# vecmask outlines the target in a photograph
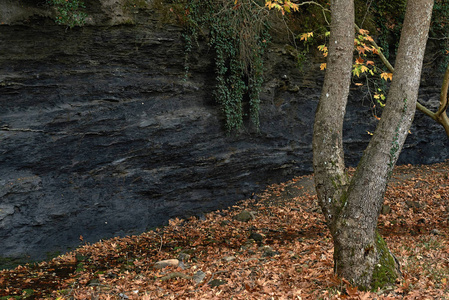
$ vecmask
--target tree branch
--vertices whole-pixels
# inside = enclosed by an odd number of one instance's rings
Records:
[[[435,113],[430,110],[423,105],[418,102],[416,104],[416,108],[426,115],[442,125],[445,130],[447,136],[449,137],[449,120],[446,113],[449,104],[447,96],[447,92],[449,87],[449,64],[448,64],[441,89],[440,98],[440,103],[438,111]],[[377,50],[379,57],[383,63],[391,73],[394,73],[394,68],[382,52],[380,48],[375,41],[370,41],[370,44]],[[357,31],[361,29],[355,24],[354,24]]]

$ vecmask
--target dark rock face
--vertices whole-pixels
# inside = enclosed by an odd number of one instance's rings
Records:
[[[274,45],[267,57],[266,89],[262,95],[260,134],[249,126],[240,135],[226,135],[219,107],[212,98],[214,65],[207,48],[203,47],[193,59],[192,75],[184,81],[184,51],[180,27],[169,25],[161,26],[156,12],[145,25],[104,27],[88,26],[67,31],[44,19],[31,20],[29,25],[0,25],[0,237],[2,241],[0,256],[42,259],[49,252],[64,251],[79,244],[81,234],[88,243],[119,235],[136,234],[162,224],[172,217],[198,215],[203,212],[227,207],[272,183],[312,171],[312,151],[311,147],[313,116],[319,97],[322,76],[311,62],[307,72],[300,72],[295,66],[295,62]],[[449,144],[443,130],[431,120],[419,113],[399,163],[432,163],[449,158]],[[357,163],[369,138],[367,131],[374,131],[376,123],[367,100],[361,101],[363,93],[354,89],[347,112],[345,132],[347,163],[352,166]],[[438,104],[438,85],[423,89],[423,101],[430,105]]]

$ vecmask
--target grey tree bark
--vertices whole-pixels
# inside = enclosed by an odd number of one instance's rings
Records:
[[[357,168],[355,175],[350,180],[345,173],[342,142],[342,127],[349,87],[354,33],[354,9],[352,0],[332,0],[331,5],[331,32],[326,75],[315,121],[313,143],[315,181],[319,202],[334,241],[334,264],[335,272],[361,288],[368,289],[394,283],[398,275],[397,262],[376,230],[378,217],[389,178],[405,141],[415,113],[423,59],[430,23],[433,4],[433,0],[409,0],[407,6],[397,57],[394,76],[387,99],[387,104],[374,134]]]

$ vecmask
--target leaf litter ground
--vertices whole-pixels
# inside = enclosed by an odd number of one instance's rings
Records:
[[[103,240],[95,244],[87,244],[74,251],[46,262],[0,271],[0,299],[449,299],[449,162],[426,166],[400,166],[396,168],[386,193],[385,201],[379,221],[379,228],[390,248],[400,261],[403,275],[394,286],[373,292],[359,291],[344,281],[333,276],[333,249],[331,237],[325,227],[315,195],[312,176],[302,176],[285,183],[271,186],[253,199],[245,200],[227,210],[216,211],[199,218],[169,220],[169,225],[140,235]]]

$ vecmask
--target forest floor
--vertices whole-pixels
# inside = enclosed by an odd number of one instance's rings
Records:
[[[333,245],[316,200],[312,176],[298,177],[283,184],[274,185],[250,200],[245,200],[227,210],[212,212],[198,218],[170,220],[169,225],[140,235],[106,240],[84,246],[52,260],[33,265],[20,266],[12,270],[0,270],[0,299],[288,299],[449,299],[449,161],[428,166],[400,166],[396,168],[386,193],[385,202],[379,221],[379,230],[401,265],[402,277],[392,286],[372,292],[361,291],[333,276]]]

